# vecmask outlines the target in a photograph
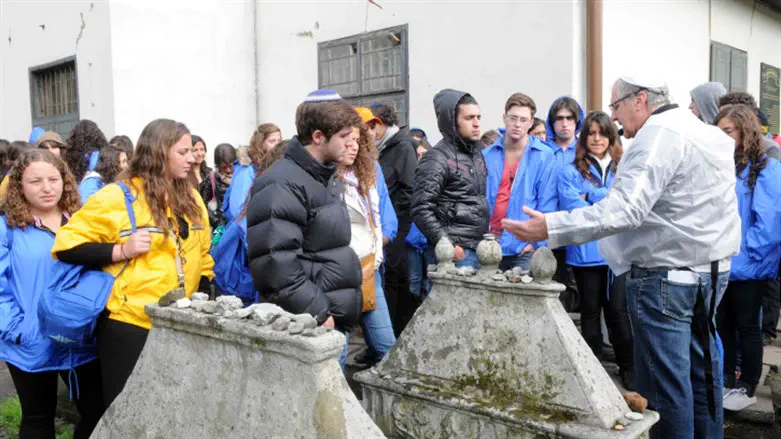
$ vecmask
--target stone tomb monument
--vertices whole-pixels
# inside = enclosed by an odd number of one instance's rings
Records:
[[[242,309],[241,299],[229,296],[213,301],[181,299],[169,307],[150,305],[145,308],[152,321],[152,327],[143,351],[123,391],[108,409],[91,438],[251,438],[274,437],[297,438],[375,438],[384,436],[364,410],[348,386],[337,360],[345,342],[343,334],[318,327],[310,315],[289,315],[273,304],[261,304]]]
[[[390,437],[419,438],[509,438],[565,437],[570,438],[643,438],[658,419],[658,413],[646,411],[644,415],[632,414],[619,391],[580,335],[558,299],[564,287],[550,280],[555,270],[555,259],[548,248],[538,249],[532,261],[531,277],[518,271],[503,273],[497,271],[502,249],[489,234],[477,247],[482,270],[456,269],[451,262],[454,248],[445,239],[437,245],[438,269],[430,274],[434,282],[433,289],[385,359],[375,367],[353,376],[363,387],[363,405],[383,432]]]

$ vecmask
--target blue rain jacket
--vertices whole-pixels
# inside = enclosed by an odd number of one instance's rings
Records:
[[[575,129],[575,135],[571,144],[565,150],[555,143],[556,135],[553,125],[555,121],[548,117],[546,120],[546,127],[547,131],[546,138],[546,143],[552,150],[556,158],[557,164],[557,168],[554,172],[557,174],[561,173],[568,165],[574,162],[575,158],[577,140],[582,127],[585,114],[579,103],[578,105],[579,115],[579,119]],[[559,205],[557,210],[564,210],[564,208]]]
[[[750,165],[745,168],[738,177],[736,187],[739,214],[741,219],[741,242],[739,254],[732,258],[729,279],[734,281],[749,280],[766,280],[775,279],[778,275],[779,262],[781,258],[781,162],[768,158],[766,167],[759,174],[753,193],[749,189],[747,182]]]
[[[522,207],[526,206],[544,213],[557,211],[556,182],[554,172],[556,163],[553,153],[546,144],[533,136],[528,136],[529,141],[522,155],[511,189],[511,193],[506,218],[522,221],[528,220],[529,216],[522,212]],[[487,177],[486,194],[491,214],[493,213],[497,196],[505,166],[505,154],[503,142],[505,130],[499,129],[500,137],[489,147],[482,151],[487,166]],[[504,256],[514,256],[519,254],[529,243],[520,240],[505,230],[501,235],[500,242]],[[545,241],[530,244],[535,248],[546,245]]]
[[[51,255],[55,235],[50,231],[30,225],[24,230],[17,228],[9,229],[4,214],[0,219],[0,359],[9,363],[27,372],[36,372],[71,369],[97,359],[96,346],[67,347],[41,334],[38,316],[38,305],[44,289],[48,284],[47,278],[55,262]]]
[[[561,210],[571,211],[578,208],[585,207],[598,203],[606,196],[615,176],[615,163],[611,161],[608,165],[606,183],[601,185],[602,175],[598,164],[592,160],[590,167],[591,174],[600,184],[595,183],[583,177],[576,167],[574,163],[565,167],[558,177],[558,199]],[[598,251],[598,241],[593,241],[578,245],[566,246],[566,263],[573,266],[599,266],[607,264]],[[585,193],[586,199],[581,198]]]
[[[379,163],[376,160],[376,187],[379,199],[379,208],[382,232],[383,236],[392,241],[396,238],[398,231],[398,219],[390,199],[386,182]]]
[[[82,205],[86,203],[89,198],[105,186],[105,184],[98,173],[92,171],[87,174],[79,185],[78,190],[80,197]]]
[[[223,202],[223,211],[227,223],[231,222],[240,215],[255,179],[256,175],[256,166],[252,164],[248,165],[240,165],[237,160],[234,164],[233,175],[231,182],[225,194]]]

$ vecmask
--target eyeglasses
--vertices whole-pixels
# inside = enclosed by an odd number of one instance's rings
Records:
[[[506,116],[508,120],[509,121],[514,124],[518,123],[525,124],[531,121],[531,119],[530,118],[522,117],[515,115],[508,115]]]
[[[648,90],[645,88],[641,88],[624,96],[618,99],[609,105],[609,108],[613,111],[617,111],[618,108],[620,103],[625,100],[643,91],[644,91]]]

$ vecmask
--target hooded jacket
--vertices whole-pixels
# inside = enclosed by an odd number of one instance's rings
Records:
[[[239,217],[243,209],[251,188],[256,177],[256,166],[253,164],[243,164],[237,161],[234,164],[232,180],[225,193],[222,204],[222,208],[226,223],[228,223]]]
[[[322,324],[330,315],[334,318],[337,328],[343,331],[349,330],[358,322],[362,307],[361,283],[362,277],[359,258],[350,247],[351,231],[349,214],[343,200],[343,186],[335,176],[336,166],[320,164],[294,137],[289,144],[283,157],[262,174],[254,183],[247,216],[248,260],[255,287],[264,299],[275,304],[292,313],[310,313]]]
[[[543,142],[535,137],[530,135],[519,164],[512,185],[506,218],[522,221],[528,220],[529,216],[522,212],[522,207],[526,206],[544,213],[556,211],[558,202],[556,189],[555,158],[550,148]],[[486,194],[491,214],[493,215],[497,195],[505,168],[504,129],[499,129],[500,137],[489,147],[482,151],[487,167],[487,185]],[[518,239],[507,231],[503,231],[500,240],[504,256],[518,256],[528,243]],[[534,247],[545,246],[544,242],[532,243]]]
[[[412,211],[413,219],[429,242],[434,246],[442,237],[448,237],[454,244],[473,250],[488,230],[489,222],[489,210],[486,198],[486,167],[478,140],[474,141],[465,140],[457,134],[456,117],[457,102],[468,93],[447,89],[439,92],[434,98],[434,105],[437,116],[439,130],[444,138],[421,159],[415,174],[415,186],[413,194]]]
[[[556,143],[556,134],[554,128],[554,122],[556,121],[551,119],[550,110],[546,122],[546,142],[553,152],[556,160],[556,169],[552,172],[556,175],[554,181],[557,181],[559,175],[567,166],[575,161],[577,139],[582,127],[585,114],[580,104],[578,102],[578,120],[572,142],[565,150]],[[559,204],[557,210],[564,210],[564,208]],[[557,100],[566,96],[560,96]]]
[[[715,118],[719,111],[719,98],[725,95],[727,92],[725,88],[721,83],[715,82],[709,82],[700,85],[691,90],[691,95],[697,107],[701,120],[707,124],[712,125]]]
[[[213,228],[220,226],[225,226],[227,223],[222,208],[225,197],[230,184],[225,182],[222,176],[217,170],[213,170],[205,177],[200,186],[199,191],[201,196],[209,211],[209,217],[210,223]],[[209,203],[214,195],[216,199],[216,208],[213,212],[209,207]],[[212,185],[212,177],[214,180],[214,185]]]
[[[738,203],[738,210],[741,220],[741,234],[740,253],[732,258],[732,265],[729,279],[733,281],[754,280],[768,280],[777,278],[781,253],[781,206],[778,202],[781,198],[781,162],[768,158],[764,169],[760,171],[753,192],[749,189],[747,179],[751,163],[745,168],[737,178],[736,190]]]
[[[20,228],[8,228],[5,215],[0,217],[0,359],[9,363],[27,372],[36,372],[74,368],[96,359],[97,355],[94,347],[80,346],[69,348],[41,334],[38,316],[38,305],[42,295],[48,284],[47,277],[51,272],[55,262],[50,255],[55,238],[55,234],[41,225],[28,225],[24,230]]]
[[[410,226],[410,204],[412,196],[415,172],[417,165],[417,158],[416,149],[413,145],[407,129],[402,129],[386,141],[384,147],[379,153],[379,161],[393,208],[399,221],[399,231],[405,236]]]
[[[560,174],[558,180],[558,192],[559,204],[563,210],[570,212],[575,209],[590,206],[599,202],[605,197],[613,181],[616,168],[615,162],[611,160],[604,171],[597,161],[589,157],[591,175],[600,183],[584,178],[574,163],[567,166]],[[581,267],[607,265],[603,257],[599,254],[598,241],[591,241],[583,244],[567,246],[566,253],[566,261],[568,265]],[[585,200],[582,195],[586,196]]]

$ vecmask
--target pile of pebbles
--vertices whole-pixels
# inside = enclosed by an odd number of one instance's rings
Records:
[[[292,335],[301,335],[307,337],[315,337],[326,333],[331,330],[318,325],[316,319],[309,314],[292,314],[271,303],[260,303],[244,307],[241,299],[235,296],[221,296],[212,301],[206,293],[195,292],[191,299],[183,298],[168,305],[178,309],[190,309],[199,313],[215,315],[230,319],[241,320],[245,319],[259,326],[269,326],[273,331],[286,332]]]

